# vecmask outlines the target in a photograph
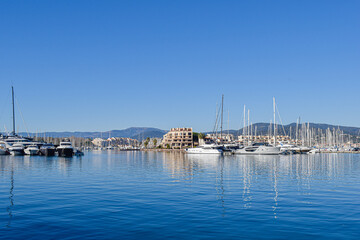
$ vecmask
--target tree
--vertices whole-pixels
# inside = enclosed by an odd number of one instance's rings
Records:
[[[157,145],[157,139],[155,137],[153,140],[153,143],[154,149]]]
[[[203,133],[199,133],[198,135],[199,139],[204,139],[205,138],[205,134]]]

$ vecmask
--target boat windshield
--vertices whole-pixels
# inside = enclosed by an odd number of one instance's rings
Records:
[[[63,142],[59,145],[67,146],[71,146],[72,144],[68,142]]]
[[[254,143],[253,146],[269,146],[269,144],[267,143]]]

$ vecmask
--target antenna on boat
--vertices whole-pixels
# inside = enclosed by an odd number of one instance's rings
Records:
[[[14,89],[12,85],[12,102],[13,116],[13,130],[12,134],[15,135],[15,114],[14,99]]]

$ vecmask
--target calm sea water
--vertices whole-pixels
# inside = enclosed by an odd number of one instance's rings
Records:
[[[360,155],[342,154],[297,155],[289,156],[227,156],[223,157],[187,155],[177,152],[160,153],[152,152],[89,152],[81,158],[66,159],[62,158],[0,156],[0,239],[77,239],[162,239],[166,238],[187,239],[307,239],[311,238],[324,239],[360,239]]]

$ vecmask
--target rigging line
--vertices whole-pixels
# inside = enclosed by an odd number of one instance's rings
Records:
[[[220,121],[220,116],[221,106],[219,106],[218,113],[218,118],[216,128],[216,134],[218,132]]]
[[[282,121],[278,108],[277,104],[275,104],[277,113],[278,113],[279,118],[283,129],[284,134],[286,137],[286,133],[283,122]]]
[[[218,110],[216,107],[217,112],[216,110],[216,119],[213,133],[216,134],[218,130],[219,118],[220,108],[220,106]]]
[[[15,96],[15,99],[17,106],[19,110],[20,115],[21,117],[26,130],[28,137],[30,137],[28,129],[24,119],[19,105],[20,105],[18,102],[17,98]]]
[[[213,134],[215,134],[216,125],[217,125],[218,114],[217,109],[218,105],[216,103],[216,108],[215,119],[215,123],[213,129]]]

